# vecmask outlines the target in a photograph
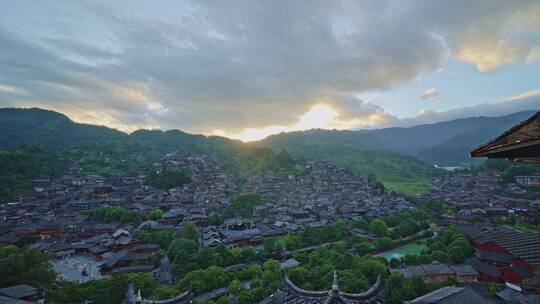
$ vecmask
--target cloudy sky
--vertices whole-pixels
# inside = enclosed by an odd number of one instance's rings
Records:
[[[338,1],[139,1],[0,1],[0,107],[40,107],[60,111],[76,121],[105,125],[128,131],[140,128],[179,129],[193,133],[214,134],[250,140],[278,132],[314,128],[352,129],[411,125],[469,116],[486,115],[496,116],[523,110],[540,109],[540,1],[473,0],[421,1]]]

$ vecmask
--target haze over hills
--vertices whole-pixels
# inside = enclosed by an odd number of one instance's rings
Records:
[[[493,138],[505,130],[533,115],[534,111],[526,111],[499,117],[473,117],[431,124],[426,124],[403,128],[390,128],[370,130],[348,131],[338,131],[316,130],[280,134],[271,136],[261,142],[269,145],[294,151],[298,151],[298,147],[292,146],[310,141],[306,138],[299,142],[300,137],[308,137],[320,144],[323,137],[325,144],[336,147],[342,145],[354,146],[358,151],[369,151],[375,149],[397,152],[413,156],[425,161],[442,166],[452,166],[479,161],[469,157],[469,150]],[[305,153],[315,153],[312,151],[305,151]]]
[[[339,165],[351,166],[369,174],[373,174],[387,185],[404,192],[421,192],[428,189],[429,178],[434,172],[434,167],[425,165],[453,166],[482,161],[477,159],[473,160],[469,155],[469,151],[475,147],[493,138],[505,130],[531,116],[535,112],[521,112],[501,117],[480,117],[468,118],[432,124],[421,125],[405,128],[392,128],[372,130],[345,131],[314,130],[299,132],[283,133],[269,137],[258,143],[286,150],[291,154],[310,158],[320,159]]]
[[[461,164],[482,161],[469,157],[469,151],[481,144],[495,137],[505,130],[534,115],[534,111],[525,111],[499,117],[472,117],[431,124],[419,125],[406,128],[390,128],[367,131],[356,131],[357,140],[367,145],[408,154],[441,166],[455,166]]]
[[[138,130],[128,134],[107,127],[76,123],[64,115],[56,112],[34,108],[29,109],[0,108],[0,149],[8,149],[23,145],[33,145],[47,150],[56,149],[68,149],[92,144],[94,150],[110,150],[113,156],[128,153],[135,159],[141,158],[134,151],[142,153],[150,158],[157,158],[163,153],[177,152],[182,153],[210,153],[226,155],[234,154],[251,147],[264,147],[269,146],[277,150],[283,149],[296,156],[323,160],[339,165],[356,168],[365,174],[373,174],[386,184],[399,190],[414,192],[425,190],[429,184],[429,180],[436,171],[432,164],[451,166],[473,161],[467,156],[470,149],[494,137],[502,131],[531,116],[533,112],[522,112],[500,117],[476,117],[404,128],[351,131],[314,130],[277,134],[258,142],[245,144],[228,138],[213,136],[194,135],[177,130],[162,131],[156,130]]]
[[[0,149],[8,149],[23,145],[32,145],[47,150],[68,150],[75,155],[80,155],[92,165],[96,163],[99,168],[107,168],[105,174],[114,174],[119,171],[133,168],[133,164],[142,164],[153,159],[158,159],[165,153],[208,153],[220,155],[229,160],[229,168],[240,172],[252,169],[247,167],[263,167],[272,162],[264,152],[258,154],[257,149],[268,147],[267,143],[244,143],[226,138],[214,136],[193,135],[176,130],[163,131],[155,130],[138,130],[128,134],[110,128],[76,123],[63,114],[39,109],[0,109],[0,125],[10,125],[0,136]],[[422,184],[422,190],[426,188],[435,170],[429,163],[396,152],[367,147],[357,142],[349,144],[342,143],[337,144],[332,131],[323,131],[328,135],[314,140],[309,136],[310,132],[290,134],[298,136],[303,140],[297,140],[292,150],[290,145],[274,145],[275,150],[285,149],[292,154],[305,157],[332,161],[337,164],[358,169],[364,174],[374,175],[388,185],[407,183]],[[111,163],[100,165],[104,159],[115,161],[117,169],[111,170]],[[243,161],[237,161],[238,157],[243,157]],[[117,160],[122,160],[119,165]]]

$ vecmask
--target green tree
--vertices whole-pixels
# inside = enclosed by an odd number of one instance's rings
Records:
[[[276,238],[267,238],[263,240],[263,244],[264,252],[269,256],[279,258],[283,252],[284,250],[283,243],[279,242],[278,242]]]
[[[161,209],[157,208],[158,209],[153,209],[149,214],[150,219],[154,220],[158,220],[162,218],[164,214],[164,213]]]
[[[391,268],[399,268],[401,264],[401,263],[400,259],[394,258],[392,258],[389,263]]]
[[[362,218],[360,218],[354,222],[353,225],[354,227],[359,228],[367,228],[369,227],[369,223],[364,219]]]
[[[452,247],[448,249],[448,255],[451,263],[456,264],[462,263],[466,260],[466,256],[464,252],[464,248],[462,247]]]
[[[388,237],[389,235],[388,228],[385,222],[379,219],[374,219],[370,224],[370,232],[377,235],[381,237]]]
[[[262,197],[257,193],[249,193],[243,194],[237,196],[232,199],[222,215],[226,218],[236,216],[246,217],[251,217],[253,207],[254,207],[262,203]]]
[[[362,255],[366,254],[370,252],[374,249],[372,245],[368,242],[366,241],[364,241],[360,243],[355,243],[353,246],[354,249],[357,254]]]
[[[147,180],[147,184],[153,187],[160,189],[169,189],[181,186],[191,181],[188,170],[185,167],[171,168],[163,164],[159,169],[155,170],[151,170],[148,176]]]
[[[252,297],[250,292],[246,290],[242,290],[239,295],[238,298],[238,303],[241,304],[252,304]]]
[[[442,251],[438,250],[431,253],[431,257],[432,259],[441,263],[448,263],[450,260],[449,255]]]
[[[407,283],[405,277],[400,273],[392,272],[388,278],[385,283],[385,295],[386,299],[389,303],[396,304],[401,304],[407,297],[407,291],[405,290]]]
[[[135,223],[140,222],[140,216],[138,212],[136,211],[129,210],[125,210],[122,215],[121,220],[124,222],[128,222]]]
[[[392,245],[392,239],[391,239],[387,237],[382,237],[378,239],[374,242],[375,247],[379,249],[388,247]]]
[[[184,223],[183,234],[184,237],[191,240],[197,241],[198,239],[198,230],[196,224],[192,221],[188,221]]]
[[[229,291],[232,295],[237,296],[244,290],[244,287],[243,287],[241,282],[237,279],[234,279],[229,285]]]
[[[230,304],[231,302],[228,297],[229,296],[223,296],[219,298],[216,302],[216,304]]]
[[[0,277],[0,288],[21,284],[27,284],[38,288],[45,289],[52,287],[55,282],[56,278],[54,271],[51,266],[48,256],[35,249],[21,248],[17,248],[13,246],[0,247],[0,267],[2,274]]]
[[[494,298],[497,297],[497,293],[502,289],[496,284],[497,283],[492,282],[488,283],[487,292],[489,296]]]
[[[221,224],[222,220],[219,214],[215,212],[211,212],[208,216],[207,222],[208,220],[208,225],[215,226],[216,226]]]
[[[182,274],[189,272],[198,268],[196,261],[196,257],[198,250],[198,245],[195,241],[184,238],[176,238],[171,242],[167,251],[167,256],[176,264],[175,272]]]
[[[239,271],[237,275],[238,279],[245,281],[246,280],[251,280],[257,277],[262,273],[262,269],[260,265],[256,264],[252,264],[247,268],[240,271]]]

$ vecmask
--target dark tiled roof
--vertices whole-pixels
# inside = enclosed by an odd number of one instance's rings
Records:
[[[467,265],[466,264],[462,265],[452,265],[448,266],[458,275],[461,276],[474,275],[478,275],[478,274],[471,265]]]
[[[299,288],[290,281],[286,275],[283,282],[285,290],[286,296],[284,303],[303,304],[343,303],[344,304],[351,303],[351,304],[376,302],[378,300],[382,297],[384,286],[382,277],[379,275],[375,284],[370,289],[363,293],[357,294],[350,294],[342,292],[336,289],[328,291],[308,291]]]
[[[472,290],[471,288],[465,287],[447,286],[434,291],[417,298],[410,301],[406,301],[405,303],[416,304],[429,304],[433,303],[450,304],[482,304],[493,303],[492,301],[481,296]]]
[[[11,298],[3,296],[0,295],[0,303],[3,304],[30,304],[33,302],[30,302],[22,300]]]
[[[533,233],[522,233],[515,231],[490,231],[482,234],[480,238],[475,240],[489,241],[493,241],[504,248],[516,257],[522,258],[532,265],[540,266],[540,233],[537,232]]]
[[[22,284],[18,285],[4,288],[0,289],[0,295],[2,295],[13,298],[19,299],[35,295],[37,294],[37,289],[31,286]]]
[[[477,272],[489,275],[493,277],[499,277],[501,273],[500,274],[500,270],[496,267],[488,264],[476,259],[474,259],[471,263],[471,265]]]
[[[498,263],[511,264],[512,260],[512,256],[508,254],[500,252],[480,252],[478,258],[483,261],[494,262]]]
[[[428,274],[452,274],[454,273],[451,268],[447,266],[449,265],[439,263],[436,263],[432,264],[428,264],[422,265],[423,268],[427,275]]]
[[[540,157],[540,112],[538,112],[528,119],[513,127],[496,138],[470,152],[472,157],[483,157],[508,158],[512,159],[519,158],[536,158]]]
[[[516,264],[511,266],[511,270],[515,272],[517,274],[522,278],[528,278],[533,276],[533,273],[529,271],[526,267],[519,265]]]
[[[136,266],[130,266],[117,268],[113,269],[112,273],[124,273],[143,272],[149,272],[153,270],[155,268],[151,265],[138,265]]]

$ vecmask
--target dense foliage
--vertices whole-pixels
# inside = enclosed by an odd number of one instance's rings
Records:
[[[80,161],[84,174],[92,173],[111,176],[143,168],[150,161],[159,159],[163,154],[176,152],[182,154],[204,153],[219,156],[227,169],[233,171],[240,181],[251,171],[270,169],[288,174],[302,174],[288,154],[264,148],[258,149],[252,146],[268,146],[286,150],[294,155],[324,160],[332,163],[357,169],[366,174],[373,174],[393,190],[414,193],[428,190],[430,177],[438,172],[431,165],[418,159],[391,151],[396,151],[420,157],[438,164],[454,164],[470,160],[467,152],[472,148],[497,135],[505,129],[530,116],[530,111],[497,118],[473,118],[407,128],[395,128],[367,131],[329,131],[317,130],[275,135],[255,145],[246,144],[220,137],[209,137],[188,134],[177,130],[165,131],[137,130],[129,135],[110,128],[75,123],[65,116],[55,112],[38,109],[0,109],[0,149],[14,148],[22,144],[31,144],[48,150],[59,149],[72,161]],[[448,155],[452,158],[448,160],[440,158]],[[417,138],[423,138],[422,142],[418,142]],[[17,183],[29,183],[25,180]]]
[[[160,189],[170,189],[181,186],[191,181],[188,170],[184,167],[170,168],[165,165],[156,170],[151,170],[147,178],[147,184],[155,188]]]
[[[105,127],[92,125],[75,123],[64,115],[57,112],[35,108],[29,109],[2,108],[0,114],[0,149],[7,149],[14,148],[20,145],[25,144],[37,146],[44,149],[54,149],[70,147],[84,142],[103,141],[113,140],[125,135],[119,131]]]
[[[258,147],[221,137],[193,135],[176,130],[163,131],[138,130],[128,135],[118,131],[106,128],[74,123],[62,114],[38,109],[0,109],[0,125],[3,132],[0,136],[0,164],[4,170],[0,174],[0,203],[7,201],[18,195],[30,192],[32,179],[56,177],[68,173],[68,167],[75,162],[83,169],[78,175],[96,174],[107,177],[133,172],[148,171],[148,165],[160,159],[166,153],[176,153],[181,155],[202,154],[216,156],[221,166],[235,176],[241,183],[249,173],[270,170],[283,174],[306,174],[303,170],[299,169],[291,156],[284,151],[276,152],[267,147]],[[181,185],[189,181],[184,170],[168,170],[168,168],[160,168],[156,170],[151,170],[149,176],[150,184],[163,189]],[[18,147],[22,144],[30,144],[41,148]],[[14,150],[1,151],[9,148]]]
[[[404,256],[404,263],[408,265],[425,264],[435,261],[445,263],[459,264],[465,262],[465,260],[473,255],[474,250],[464,235],[454,227],[448,227],[442,229],[435,238],[430,239],[426,241],[427,249],[423,254],[418,256],[408,255]]]
[[[384,271],[386,264],[386,259],[373,257],[353,255],[347,251],[345,247],[339,246],[332,248],[327,247],[318,249],[309,253],[303,253],[295,254],[295,257],[301,262],[302,266],[291,269],[288,274],[290,279],[297,285],[302,288],[309,290],[329,290],[333,281],[333,274],[336,269],[338,273],[340,290],[345,292],[356,293],[365,291],[376,281],[377,275]]]
[[[135,211],[125,209],[121,207],[105,206],[86,212],[91,217],[100,221],[105,222],[120,221],[127,222],[131,222],[135,223],[140,221],[140,215]]]
[[[387,303],[396,304],[400,304],[407,300],[411,300],[442,287],[455,284],[451,279],[441,284],[426,283],[419,277],[414,277],[410,279],[405,278],[402,273],[393,272],[387,279],[385,283],[385,294]]]
[[[396,190],[413,190],[417,192],[428,189],[429,179],[438,171],[431,165],[410,156],[367,146],[362,143],[346,137],[341,133],[333,131],[316,130],[307,132],[297,132],[273,135],[260,143],[265,144],[277,149],[284,149],[293,155],[326,161],[335,165],[347,167],[358,170],[364,174],[376,176],[380,181]]]
[[[319,228],[306,227],[297,234],[265,239],[261,250],[257,251],[252,247],[230,248],[223,246],[200,248],[197,242],[197,231],[193,223],[187,222],[179,234],[164,230],[136,230],[132,235],[143,243],[157,243],[162,248],[151,258],[154,265],[158,266],[161,259],[167,255],[174,265],[174,273],[180,279],[177,284],[171,287],[159,285],[150,274],[134,274],[117,276],[111,279],[103,279],[80,284],[62,282],[60,288],[48,283],[47,299],[60,303],[70,303],[88,300],[97,303],[121,302],[128,282],[133,282],[136,290],[140,288],[146,298],[163,299],[179,294],[191,287],[198,296],[217,288],[228,286],[232,295],[237,303],[257,303],[279,288],[283,274],[277,261],[292,256],[300,262],[301,266],[286,271],[293,282],[302,288],[314,290],[327,290],[331,288],[333,272],[337,270],[340,281],[340,289],[347,292],[361,292],[367,290],[375,281],[378,274],[384,272],[386,265],[397,266],[396,261],[387,262],[385,258],[368,255],[373,250],[398,244],[402,240],[390,238],[415,233],[426,227],[422,224],[412,230],[404,224],[421,218],[421,212],[405,212],[401,216],[387,217],[374,220],[370,223],[362,219],[354,223],[339,222]],[[422,261],[425,256],[438,260],[448,257],[448,261],[457,261],[451,253],[458,250],[458,258],[470,249],[463,242],[463,236],[453,228],[443,229],[437,238],[428,241],[428,250],[414,263]],[[426,290],[431,290],[435,285],[421,285],[413,280],[402,280],[398,278],[399,285],[390,284],[389,291],[392,296],[403,295],[410,298]],[[91,214],[103,220],[116,220],[123,212],[123,208],[106,206]],[[353,227],[361,227],[387,236],[372,242],[349,233]],[[238,271],[227,270],[227,266],[247,264],[248,266]],[[228,303],[228,298],[221,298],[216,303]],[[243,283],[248,281],[252,284],[250,289],[244,287]],[[405,263],[412,263],[411,257],[406,257]],[[5,252],[19,249],[13,247]],[[102,293],[108,293],[107,297]]]
[[[56,276],[49,262],[49,257],[45,254],[36,249],[20,248],[13,246],[0,247],[0,267],[1,271],[0,282],[0,288],[8,287],[20,284],[25,284],[33,286],[40,289],[47,289],[53,287],[56,281]]]
[[[79,284],[75,283],[67,282],[62,283],[61,288],[51,290],[47,295],[48,300],[55,303],[83,303],[87,301],[98,304],[115,303],[122,303],[126,292],[128,283],[133,283],[135,291],[141,290],[141,293],[147,298],[164,298],[169,297],[174,294],[179,294],[181,291],[174,287],[168,287],[157,283],[151,273],[135,273],[133,274],[124,274],[108,279],[95,280]]]
[[[65,159],[60,153],[52,152],[47,152],[35,147],[22,146],[16,149],[4,151],[0,151],[0,188],[0,203],[9,201],[20,195],[29,193],[32,189],[32,179],[45,178],[56,178],[67,172],[68,166]]]
[[[227,218],[235,216],[245,217],[243,218],[251,217],[252,213],[252,208],[262,203],[263,201],[261,195],[257,193],[250,193],[246,194],[242,194],[237,196],[232,199],[226,209],[223,213],[223,217]]]

